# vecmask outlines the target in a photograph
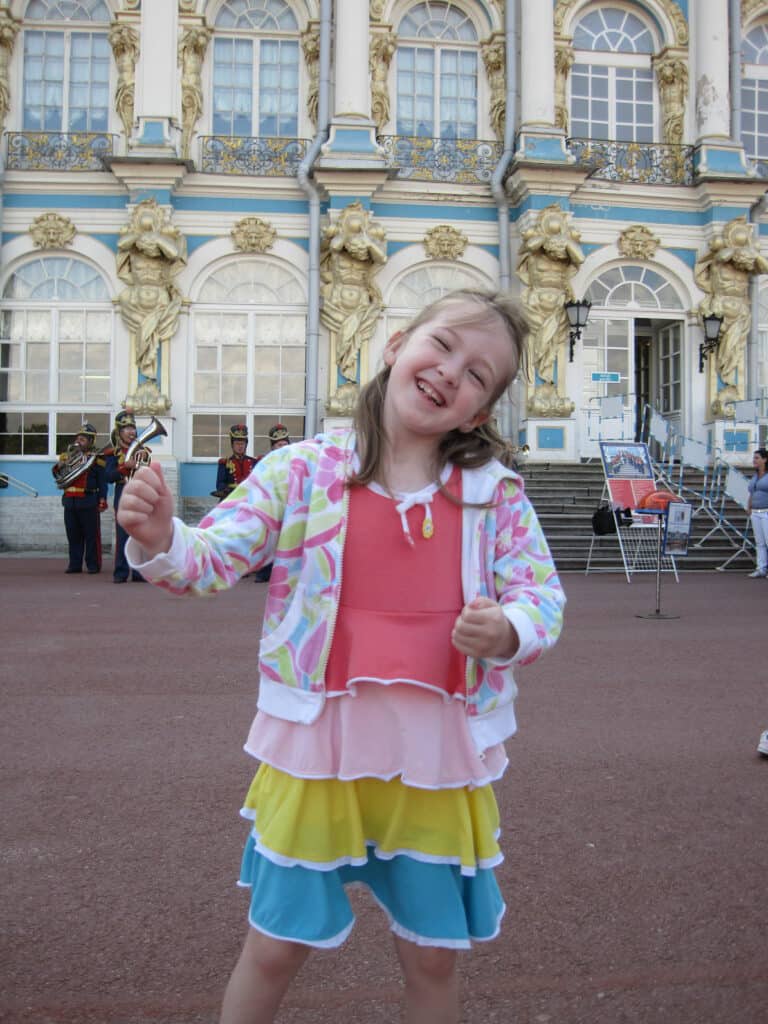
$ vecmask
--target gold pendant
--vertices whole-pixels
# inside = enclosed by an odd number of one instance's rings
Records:
[[[422,524],[422,537],[425,539],[431,539],[434,533],[434,527],[432,519],[425,519]]]

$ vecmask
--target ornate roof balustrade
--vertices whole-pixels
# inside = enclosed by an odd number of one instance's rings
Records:
[[[501,142],[470,139],[439,139],[417,136],[380,136],[378,141],[399,179],[444,182],[466,185],[488,184],[502,153]]]
[[[199,171],[203,173],[233,175],[245,175],[267,177],[296,177],[300,163],[307,151],[309,140],[271,137],[203,136],[200,139],[200,156]]]
[[[6,168],[10,170],[48,170],[81,171],[104,170],[102,158],[114,154],[116,136],[105,133],[83,132],[7,132],[7,151]]]
[[[635,183],[647,185],[692,185],[694,176],[693,163],[694,146],[654,143],[622,142],[617,141],[580,138],[569,138],[568,146],[578,165],[592,167],[590,178],[625,183]]]

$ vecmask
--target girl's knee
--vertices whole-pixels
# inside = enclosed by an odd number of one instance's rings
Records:
[[[243,955],[255,969],[271,977],[282,974],[294,974],[303,964],[310,952],[309,947],[303,944],[275,939],[250,928],[243,951]]]
[[[425,982],[433,984],[443,984],[451,981],[456,973],[457,961],[457,954],[455,950],[438,947],[424,946],[400,942],[398,946],[398,953],[407,980]]]

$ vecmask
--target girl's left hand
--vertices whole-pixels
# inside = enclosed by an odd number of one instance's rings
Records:
[[[451,636],[452,643],[461,653],[476,658],[512,658],[519,648],[519,638],[515,629],[504,614],[500,604],[486,597],[475,598],[465,606],[456,620]]]

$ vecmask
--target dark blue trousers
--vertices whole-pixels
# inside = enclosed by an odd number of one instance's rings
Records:
[[[101,548],[100,525],[97,498],[92,501],[88,498],[83,499],[63,497],[65,527],[69,549],[69,563],[68,568],[72,571],[82,571],[83,558],[89,571],[99,571],[101,567]]]

